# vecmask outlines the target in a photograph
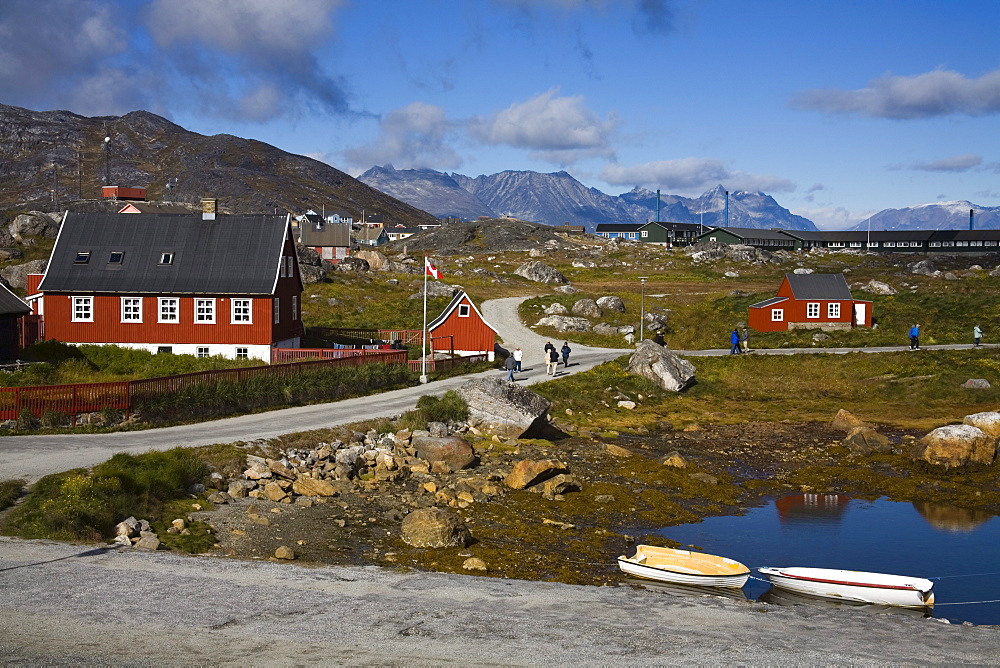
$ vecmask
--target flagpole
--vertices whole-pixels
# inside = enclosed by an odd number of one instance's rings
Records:
[[[428,260],[425,255],[425,261],[423,273],[423,318],[422,341],[421,370],[420,383],[425,385],[428,381],[426,373],[427,314],[427,288]]]

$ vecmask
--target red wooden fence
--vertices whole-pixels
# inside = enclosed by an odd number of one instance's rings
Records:
[[[200,383],[215,383],[225,381],[241,381],[260,376],[288,376],[319,368],[360,366],[371,363],[396,364],[406,363],[406,350],[374,350],[370,351],[340,351],[356,353],[338,358],[275,365],[190,373],[173,376],[131,381],[122,381],[103,383],[0,388],[0,419],[17,419],[24,408],[30,409],[35,417],[42,417],[46,411],[57,411],[68,415],[112,409],[130,411],[138,400],[157,394]]]

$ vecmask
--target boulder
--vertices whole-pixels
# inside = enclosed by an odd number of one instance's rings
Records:
[[[487,571],[487,566],[484,560],[474,557],[469,557],[463,563],[463,569],[473,571]]]
[[[467,403],[469,410],[469,423],[481,428],[485,427],[491,432],[501,437],[512,438],[529,438],[545,429],[548,425],[548,411],[551,405],[550,401],[520,385],[507,382],[504,378],[494,377],[473,379],[459,387],[458,393]]]
[[[290,547],[286,546],[280,546],[275,550],[274,554],[274,558],[280,560],[293,560],[297,557],[294,552]]]
[[[36,211],[32,211],[15,217],[14,221],[8,226],[7,231],[16,242],[23,243],[25,236],[43,237],[54,239],[57,235],[60,224],[48,214]]]
[[[687,462],[683,456],[678,451],[674,450],[666,455],[661,462],[662,465],[677,468],[687,468]]]
[[[969,379],[960,386],[969,389],[990,389],[991,385],[988,380],[979,378],[977,379]]]
[[[594,299],[586,298],[575,301],[571,310],[574,315],[589,318],[599,318],[604,314]]]
[[[516,462],[510,473],[504,478],[504,484],[513,489],[524,489],[545,481],[558,475],[568,473],[568,469],[565,463],[555,460],[545,459],[547,460],[521,460]]]
[[[368,267],[372,270],[384,270],[389,262],[388,258],[379,251],[364,249],[352,252],[352,257],[363,259],[368,263]]]
[[[336,270],[342,272],[362,272],[369,271],[370,267],[367,261],[361,258],[350,256],[339,261],[335,266]]]
[[[571,285],[562,285],[553,289],[557,292],[565,294],[575,294],[580,292],[580,290]],[[1000,272],[1000,269],[997,271]]]
[[[569,309],[561,303],[556,302],[550,305],[543,310],[546,315],[565,315],[569,313]]]
[[[427,297],[452,297],[459,289],[454,286],[434,280],[427,280]],[[423,287],[419,291],[410,296],[409,299],[423,299]]]
[[[912,459],[921,459],[931,464],[950,468],[972,463],[981,464],[990,464],[995,459],[996,439],[977,427],[964,424],[962,425],[949,425],[935,429],[919,440],[911,452]]]
[[[39,259],[30,261],[22,264],[8,266],[0,269],[0,277],[13,289],[25,290],[27,287],[27,275],[44,273],[47,265],[47,261]]]
[[[932,259],[926,258],[909,265],[909,269],[912,274],[915,274],[929,276],[933,276],[936,271],[936,266]]]
[[[617,296],[603,296],[596,300],[597,305],[602,309],[609,311],[613,311],[621,313],[624,313],[626,309],[621,298]]]
[[[862,291],[870,294],[881,295],[893,295],[897,294],[897,290],[883,282],[873,279],[861,287]]]
[[[667,330],[668,325],[668,317],[664,314],[650,312],[646,312],[644,316],[646,324],[646,329],[653,331]]]
[[[279,502],[284,499],[287,495],[286,491],[276,482],[272,481],[265,485],[263,490],[265,497],[274,502]]]
[[[809,268],[804,268],[800,267],[793,270],[793,274],[800,275],[809,275],[814,273],[814,270]]]
[[[863,422],[849,411],[840,408],[831,424],[831,429],[848,433],[856,428],[864,426]]]
[[[1000,412],[983,412],[965,416],[963,420],[964,424],[973,426],[978,428],[990,436],[1000,439]]]
[[[564,474],[559,474],[543,482],[542,493],[544,498],[551,500],[557,495],[572,491],[578,492],[582,490],[581,485],[574,475]]]
[[[142,549],[154,551],[167,548],[162,544],[157,535],[157,534],[150,532],[143,532],[142,536],[138,541],[134,543],[133,547],[140,549]]]
[[[325,281],[327,277],[326,271],[323,267],[309,264],[300,264],[300,275],[304,284],[320,283]]]
[[[328,497],[334,496],[338,493],[332,484],[324,480],[311,478],[299,478],[293,482],[292,489],[294,493],[303,496]]]
[[[891,452],[892,448],[888,438],[870,427],[866,426],[859,426],[851,430],[843,440],[842,444],[849,448],[852,454],[859,455],[868,455],[877,452]]]
[[[568,283],[567,279],[557,270],[539,261],[529,261],[516,269],[513,273],[531,281],[547,284],[564,284]]]
[[[593,326],[593,333],[605,336],[615,336],[619,334],[619,328],[615,326],[604,323],[599,323]]]
[[[444,436],[440,437],[428,436],[413,437],[411,444],[415,449],[418,457],[432,463],[442,462],[448,465],[451,470],[456,471],[474,466],[477,459],[472,447],[466,440],[458,436]]]
[[[461,519],[452,511],[434,507],[414,510],[403,520],[401,528],[402,540],[413,547],[439,548],[446,547],[465,547],[471,542],[472,538],[468,529]]]
[[[633,374],[648,378],[654,381],[662,388],[669,391],[681,391],[691,384],[695,376],[695,367],[688,361],[681,358],[668,348],[657,344],[650,340],[644,340],[638,344],[636,351],[629,360],[629,371]]]
[[[592,326],[591,323],[587,318],[567,316],[554,315],[544,317],[537,322],[535,326],[551,327],[560,332],[589,332]]]

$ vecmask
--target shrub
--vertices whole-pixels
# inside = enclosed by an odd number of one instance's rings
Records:
[[[138,517],[156,517],[166,502],[185,497],[189,487],[205,478],[209,470],[195,452],[181,448],[161,452],[153,452],[140,455],[119,454],[93,468],[89,476],[83,469],[47,476],[35,484],[24,503],[14,509],[2,528],[2,533],[27,538],[48,538],[60,540],[94,540],[110,538],[116,524],[130,515]]]
[[[21,495],[26,484],[24,480],[18,479],[0,481],[0,511],[12,506]]]
[[[67,360],[74,359],[84,359],[84,355],[81,352],[78,347],[67,344],[54,340],[46,340],[34,344],[26,348],[21,351],[21,358],[27,361],[43,362],[47,362],[51,364],[59,364]]]
[[[466,420],[469,415],[468,406],[464,399],[454,390],[449,390],[440,397],[432,395],[422,395],[417,402],[417,410],[426,421],[443,422],[448,423]]]
[[[63,412],[49,409],[46,409],[41,418],[41,425],[46,428],[59,427],[64,427],[69,425],[70,421],[69,415]]]
[[[19,410],[17,421],[17,429],[21,431],[27,431],[35,428],[36,422],[32,410],[26,407]]]

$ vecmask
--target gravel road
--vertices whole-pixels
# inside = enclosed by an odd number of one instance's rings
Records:
[[[1000,658],[1000,633],[997,628],[950,625],[934,620],[854,608],[783,607],[712,596],[689,598],[629,587],[594,587],[418,572],[397,572],[377,567],[308,567],[268,562],[240,562],[212,557],[187,557],[164,552],[119,551],[48,542],[0,539],[0,664],[235,665],[485,665],[812,664],[833,665],[996,664]]]

